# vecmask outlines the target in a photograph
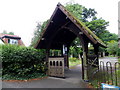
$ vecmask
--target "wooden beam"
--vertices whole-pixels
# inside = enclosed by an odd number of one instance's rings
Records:
[[[98,54],[99,50],[99,46],[97,45],[93,45],[95,54],[97,56],[96,59],[97,57],[96,61],[97,59],[96,63],[99,67],[99,52]]]
[[[58,32],[62,29],[64,28],[62,27],[64,27],[71,22],[69,21],[67,22],[63,25],[57,30],[55,31],[49,40],[49,45],[48,43],[47,48],[50,48],[51,44],[52,44],[53,40]]]

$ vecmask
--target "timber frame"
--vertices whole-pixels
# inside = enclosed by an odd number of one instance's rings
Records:
[[[106,45],[93,33],[90,29],[85,26],[86,25],[71,14],[64,6],[59,3],[58,3],[56,8],[51,17],[47,25],[42,34],[42,35],[35,46],[36,49],[46,49],[46,61],[48,61],[49,55],[49,51],[50,49],[54,49],[63,50],[63,45],[67,45],[66,46],[68,49],[67,53],[69,52],[69,48],[74,39],[77,37],[80,39],[82,45],[83,51],[82,68],[82,78],[87,81],[88,79],[88,69],[87,71],[88,65],[88,43],[91,43],[93,45],[96,58],[96,61],[97,65],[99,64],[98,59],[98,50],[99,46],[106,47]],[[67,65],[69,68],[68,61],[68,56],[66,56],[67,60]]]

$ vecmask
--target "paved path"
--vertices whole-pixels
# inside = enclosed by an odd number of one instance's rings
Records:
[[[2,84],[3,88],[87,88],[88,84],[82,80],[81,65],[76,65],[78,66],[73,67],[72,66],[70,70],[66,70],[65,73],[66,78],[64,79],[60,78],[48,77],[47,79],[37,80],[30,81],[26,82],[7,82],[3,81]]]
[[[87,88],[88,84],[86,83],[82,80],[82,76],[81,65],[76,65],[78,66],[73,67],[72,66],[70,70],[65,70],[65,74],[66,78],[65,79],[52,77],[48,77],[47,79],[37,80],[30,81],[26,82],[7,82],[3,81],[2,83],[2,87],[5,88]],[[105,63],[109,61],[113,63],[111,64],[113,64],[118,61],[118,59],[114,57],[103,57],[105,58],[100,58],[100,61],[106,62]]]

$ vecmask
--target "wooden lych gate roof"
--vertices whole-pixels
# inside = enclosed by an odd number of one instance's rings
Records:
[[[94,45],[103,46],[101,47],[106,47],[106,45],[93,33],[90,29],[85,26],[85,24],[72,15],[66,8],[59,3],[57,6],[50,19],[49,22],[43,32],[42,35],[39,40],[35,46],[35,48],[40,49],[62,49],[63,45],[64,44],[68,46],[70,46],[70,45],[75,38],[78,37],[83,37],[84,39],[85,40],[90,42]]]

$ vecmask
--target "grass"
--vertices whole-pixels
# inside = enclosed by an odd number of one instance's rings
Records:
[[[69,66],[75,66],[81,64],[81,60],[76,58],[69,58]]]
[[[118,56],[110,55],[107,57],[116,57]]]

